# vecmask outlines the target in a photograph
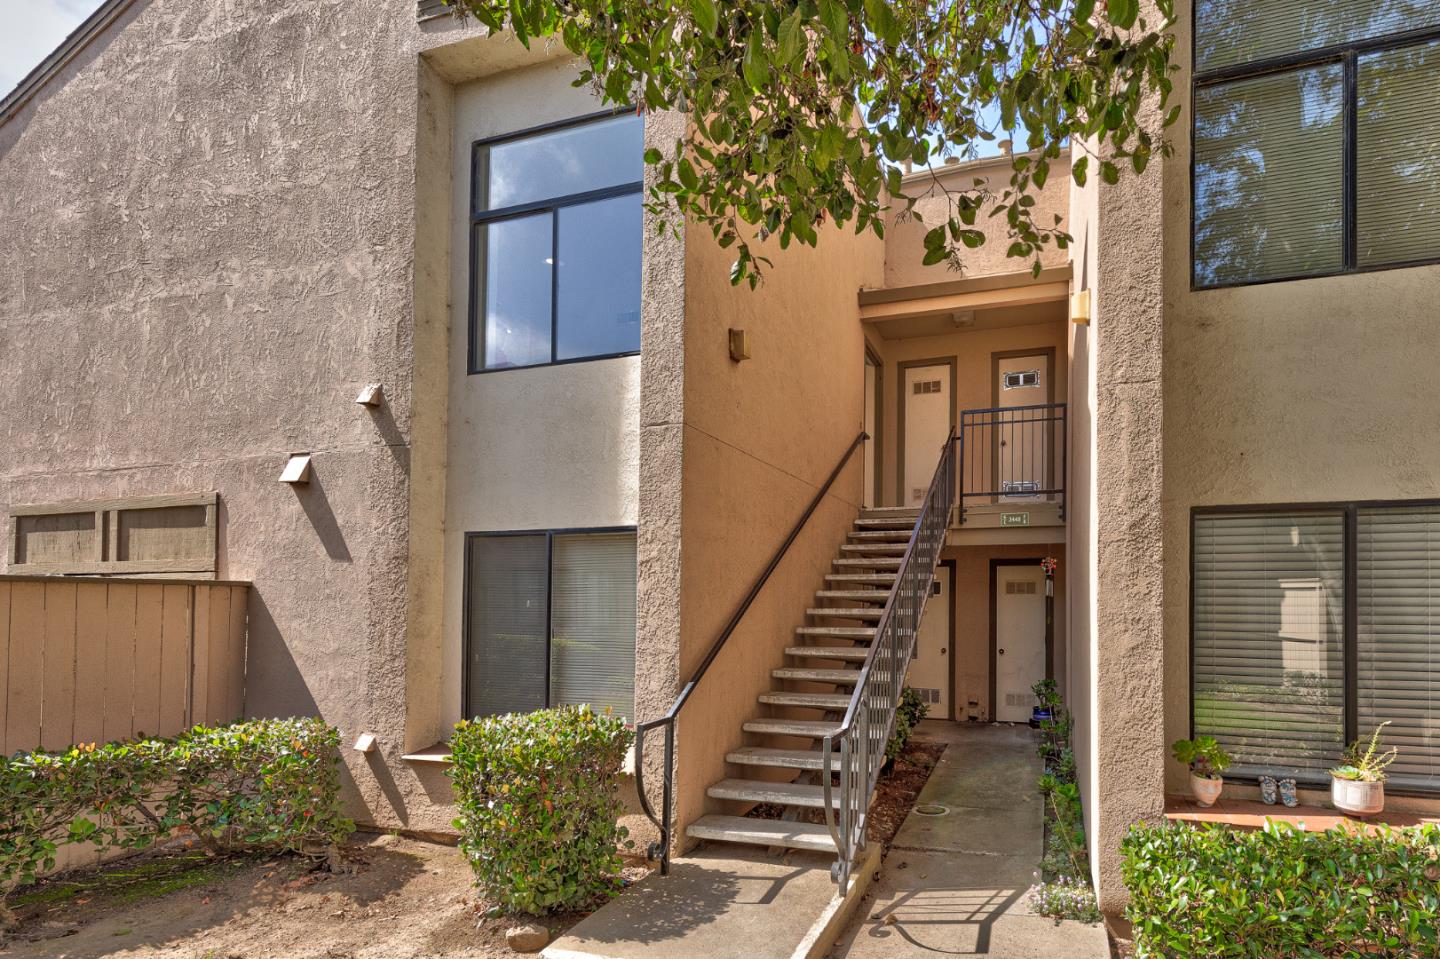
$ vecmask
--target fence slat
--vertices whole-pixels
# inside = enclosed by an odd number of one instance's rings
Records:
[[[227,693],[227,710],[230,719],[238,719],[244,715],[245,678],[248,592],[248,587],[230,587],[230,610],[226,665]]]
[[[190,665],[191,587],[184,585],[165,585],[163,589],[163,607],[161,628],[160,693],[158,734],[167,737],[176,735],[185,728],[188,708],[188,681]]]
[[[10,628],[11,588],[10,582],[0,582],[0,748],[3,748],[7,740],[7,718],[9,646]]]
[[[225,587],[213,587],[210,591],[211,610],[209,620],[208,648],[210,652],[208,678],[209,723],[225,723],[237,718],[229,713],[227,689],[227,678],[230,590]]]
[[[11,597],[7,716],[5,752],[10,755],[19,750],[32,750],[38,747],[40,738],[44,629],[44,583],[13,583]]]
[[[103,735],[106,741],[116,741],[130,738],[134,732],[133,719],[136,596],[137,586],[127,583],[112,583],[109,590],[106,623],[106,663]]]
[[[193,618],[190,639],[193,651],[190,678],[190,712],[186,723],[190,726],[207,723],[209,715],[208,681],[210,652],[209,643],[209,627],[211,587],[200,585],[192,587]]]
[[[77,583],[76,614],[76,701],[79,706],[73,724],[73,742],[78,743],[96,743],[104,741],[104,710],[107,660],[106,649],[108,584],[101,582]]]
[[[136,736],[157,734],[160,721],[160,702],[161,694],[163,589],[136,589],[133,726]]]
[[[66,749],[73,743],[73,730],[76,702],[75,693],[77,587],[75,583],[47,582],[45,586],[45,621],[41,718],[41,747],[54,751]]]

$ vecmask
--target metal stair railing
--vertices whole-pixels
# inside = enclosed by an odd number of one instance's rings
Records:
[[[952,428],[917,518],[846,713],[838,729],[824,737],[821,748],[824,817],[838,854],[831,873],[844,897],[852,869],[865,845],[867,817],[879,773],[884,763],[886,746],[893,732],[896,715],[924,609],[945,540],[956,495],[955,432]],[[839,792],[838,808],[835,799],[835,789]]]
[[[767,582],[860,445],[871,437],[862,431],[850,444],[822,486],[753,584],[689,680],[685,684],[668,712],[662,717],[637,724],[635,728],[635,771],[637,792],[643,812],[659,831],[659,840],[647,847],[647,858],[659,861],[661,875],[668,875],[672,840],[674,789],[674,756],[675,722],[680,712]],[[650,803],[645,785],[645,734],[656,728],[664,728],[663,756],[662,811],[658,816]]]

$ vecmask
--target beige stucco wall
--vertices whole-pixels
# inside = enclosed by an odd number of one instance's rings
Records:
[[[823,235],[818,249],[766,250],[776,263],[757,292],[731,286],[727,277],[732,253],[718,248],[704,228],[686,229],[681,571],[680,676],[688,676],[862,426],[863,336],[858,317],[857,290],[881,283],[882,243],[874,238],[836,230]],[[703,795],[706,787],[726,774],[723,753],[742,743],[741,721],[763,713],[754,697],[772,686],[769,670],[783,664],[782,647],[790,642],[859,508],[861,458],[857,452],[683,713],[680,725],[677,820],[682,826],[708,807],[723,811]],[[727,329],[748,329],[753,358],[736,364],[728,356]]]
[[[1440,339],[1434,313],[1440,297],[1440,266],[1194,292],[1189,287],[1188,221],[1190,200],[1188,140],[1179,135],[1175,159],[1166,164],[1164,176],[1165,405],[1165,651],[1165,725],[1167,741],[1189,735],[1189,514],[1194,506],[1436,497],[1440,492],[1440,407],[1431,388]],[[1177,90],[1188,90],[1190,3],[1177,4],[1177,48],[1186,71],[1177,78]],[[1175,793],[1185,791],[1183,769],[1167,757],[1166,786]]]
[[[978,215],[974,228],[984,231],[987,241],[976,249],[961,248],[962,270],[958,273],[944,263],[925,267],[923,239],[927,231],[946,222],[951,212],[946,192],[975,190],[975,180],[982,180],[984,189],[998,195],[1009,189],[1012,157],[1001,156],[917,170],[904,178],[902,185],[907,193],[918,197],[915,209],[921,219],[895,211],[887,219],[884,286],[893,287],[942,282],[955,279],[1027,270],[1033,260],[1008,257],[1008,227],[1004,217],[989,218],[990,203]],[[1052,227],[1056,214],[1063,218],[1068,214],[1070,182],[1068,156],[1050,162],[1050,171],[1043,189],[1035,190],[1035,223],[1042,228]],[[1063,266],[1069,255],[1052,244],[1042,248],[1041,261],[1045,267]],[[1039,154],[1027,154],[1033,161]]]

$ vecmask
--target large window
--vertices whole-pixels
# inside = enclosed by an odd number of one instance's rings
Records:
[[[1440,260],[1440,65],[1440,4],[1430,0],[1197,0],[1195,8],[1193,179],[1193,286],[1207,288],[1409,265]]]
[[[637,353],[640,347],[640,274],[643,231],[641,193],[643,164],[642,119],[630,114],[569,123],[541,131],[478,142],[474,148],[472,171],[470,372],[508,369]]]
[[[1216,736],[1236,758],[1235,775],[1282,774],[1318,784],[1337,761],[1345,743],[1387,721],[1386,740],[1401,749],[1390,779],[1398,789],[1440,791],[1440,503],[1342,504],[1300,508],[1196,510],[1192,525],[1192,724],[1195,733]]]
[[[629,718],[633,717],[636,589],[635,533],[631,530],[470,534],[467,538],[465,602],[465,715],[478,716],[530,711],[555,705],[585,704]]]

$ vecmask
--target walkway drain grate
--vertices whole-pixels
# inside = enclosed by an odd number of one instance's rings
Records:
[[[950,811],[945,805],[933,804],[921,804],[914,807],[913,812],[917,815],[931,817],[936,817],[948,815]]]

